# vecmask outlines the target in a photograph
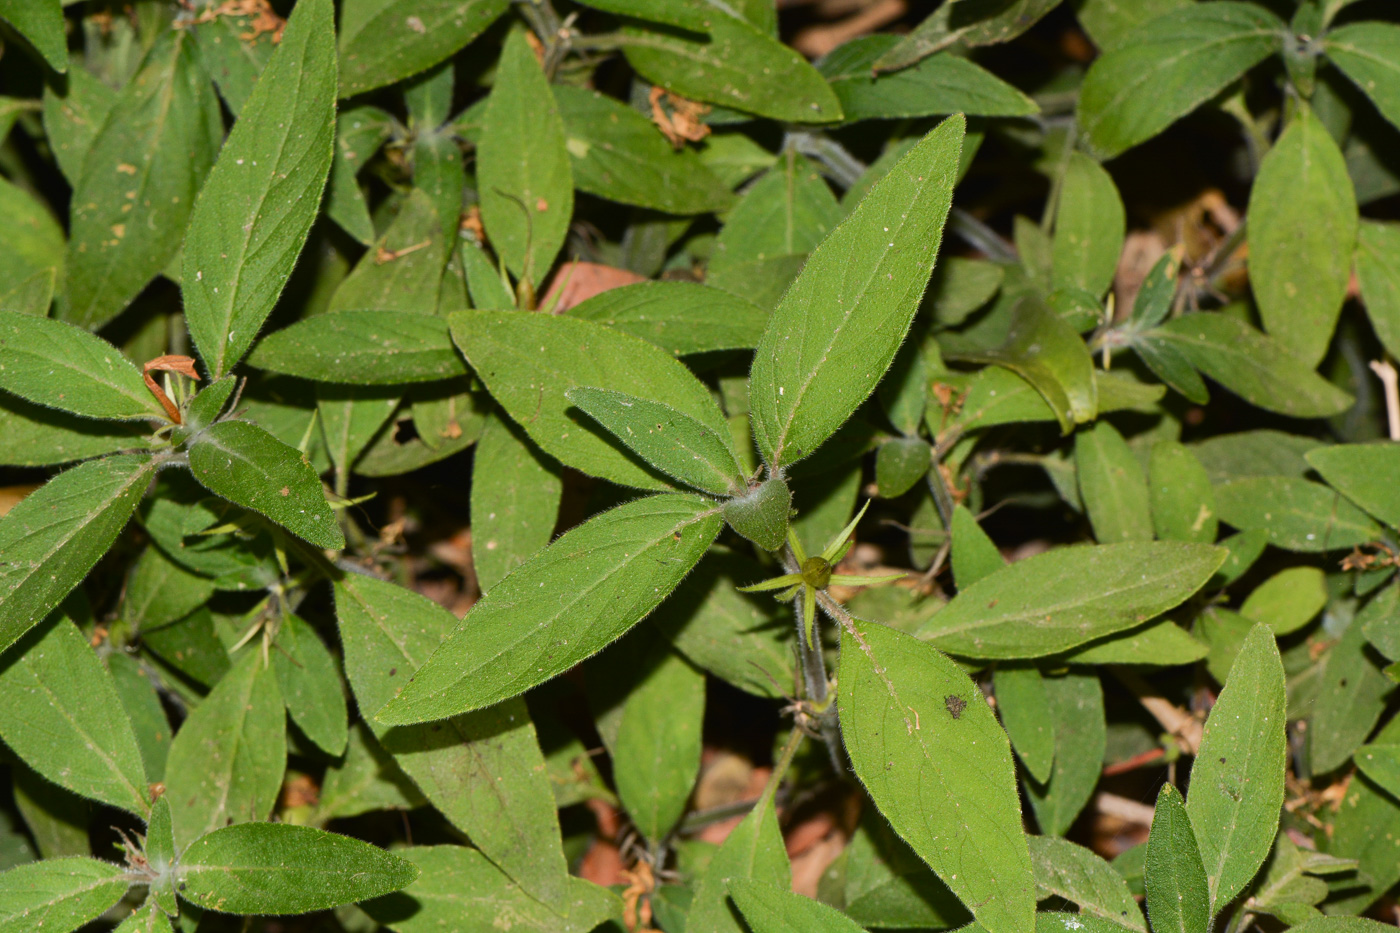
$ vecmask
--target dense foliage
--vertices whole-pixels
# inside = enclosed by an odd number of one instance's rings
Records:
[[[1400,17],[1386,0],[951,0],[929,8],[808,0],[0,0],[0,478],[0,725],[8,792],[0,797],[0,930],[788,931],[951,930],[1002,933],[1360,932],[1394,922],[1400,870],[1400,403],[1391,358],[1400,348],[1400,145]]]

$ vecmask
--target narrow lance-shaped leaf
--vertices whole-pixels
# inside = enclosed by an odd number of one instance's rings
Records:
[[[1285,549],[1303,552],[1316,552],[1353,547],[1375,539],[1381,530],[1367,515],[1335,491],[1319,483],[1291,476],[1248,476],[1216,485],[1214,490],[1221,521],[1243,531],[1262,530],[1272,544]]]
[[[489,416],[473,455],[471,499],[473,565],[483,593],[550,542],[557,519],[563,489],[558,465],[537,449],[518,428],[496,415]]]
[[[119,420],[165,418],[165,411],[146,387],[138,370],[114,345],[74,325],[29,314],[0,310],[0,388],[39,404],[91,418]]]
[[[1090,800],[1099,781],[1107,742],[1103,690],[1099,678],[1095,673],[1071,668],[1068,672],[1044,679],[1046,710],[1054,735],[1055,751],[1049,778],[1045,783],[1027,781],[1026,791],[1039,825],[1044,833],[1059,836],[1067,834],[1080,813]]]
[[[1207,545],[1170,542],[1132,542],[1123,544],[1059,548],[1010,565],[968,587],[923,625],[917,635],[956,655],[980,658],[1029,658],[1057,653],[1098,637],[1134,627],[1178,605],[1204,585],[1226,558],[1225,550]]]
[[[148,485],[152,470],[150,458],[139,454],[126,454],[90,461],[60,474],[20,502],[0,522],[0,648],[6,647],[43,618],[78,584],[121,532]]]
[[[664,494],[634,501],[597,516],[565,534],[494,586],[397,696],[376,716],[382,723],[403,724],[438,719],[489,705],[520,693],[564,671],[622,635],[659,603],[698,561],[721,528],[718,510],[712,501],[696,495]]]
[[[340,96],[349,97],[395,82],[429,68],[450,57],[487,29],[509,6],[508,0],[388,0],[384,2],[348,4],[340,22]]]
[[[0,932],[19,933],[41,929],[75,930],[96,919],[117,903],[131,885],[122,866],[81,856],[43,860],[14,867],[0,874]]]
[[[1358,233],[1355,269],[1363,304],[1376,336],[1392,356],[1400,355],[1400,224],[1361,220]]]
[[[1139,462],[1131,449],[1113,425],[1106,421],[1097,421],[1092,428],[1078,433],[1075,444],[1075,463],[1080,495],[1098,541],[1108,543],[1153,539],[1153,528],[1148,486]]]
[[[1055,722],[1045,679],[1038,667],[1032,663],[997,665],[994,682],[997,705],[1003,726],[1013,747],[1026,770],[1038,782],[1045,783],[1050,779],[1055,753]]]
[[[1385,710],[1388,697],[1394,692],[1394,682],[1380,670],[1382,659],[1367,642],[1366,629],[1376,621],[1395,617],[1400,611],[1400,591],[1393,585],[1374,596],[1356,616],[1328,652],[1322,669],[1316,702],[1310,718],[1310,763],[1314,773],[1321,774],[1342,767],[1370,733]]]
[[[1082,913],[1109,920],[1116,924],[1146,933],[1146,926],[1141,911],[1122,876],[1115,868],[1094,852],[1066,839],[1043,836],[1030,836],[1029,844],[1039,898],[1052,894],[1075,903]]]
[[[687,918],[687,924],[714,933],[746,933],[746,928],[731,909],[728,897],[730,884],[736,879],[751,879],[787,888],[791,887],[791,866],[786,852],[773,801],[775,786],[770,784],[759,798],[756,804],[716,851],[698,885]]]
[[[332,159],[335,133],[336,65],[332,0],[306,0],[295,5],[280,42],[245,104],[197,201],[185,241],[182,289],[189,332],[207,368],[216,379],[231,369],[246,353],[285,285],[316,216]]]
[[[1061,183],[1052,249],[1052,282],[1055,287],[1075,286],[1099,298],[1112,284],[1125,238],[1125,212],[1121,198],[1111,176],[1093,159],[1079,152],[1072,152]]]
[[[258,368],[319,381],[365,385],[400,385],[405,383],[440,380],[467,375],[467,368],[453,343],[446,320],[433,315],[377,310],[344,310],[315,315],[266,336],[253,350],[248,362]]]
[[[1378,21],[1365,21],[1347,24],[1328,31],[1325,37],[1325,52],[1328,58],[1370,98],[1384,116],[1393,124],[1400,128],[1400,25]]]
[[[1306,461],[1320,473],[1327,483],[1365,510],[1393,527],[1400,527],[1400,491],[1393,480],[1400,472],[1400,447],[1386,441],[1366,444],[1351,444],[1320,447],[1305,454]]]
[[[26,281],[45,272],[56,277],[62,272],[66,245],[63,231],[47,206],[31,192],[0,177],[0,210],[7,219],[6,248],[0,255],[0,292],[11,292],[0,306],[14,311],[25,310],[16,306],[22,295],[12,294]],[[48,313],[45,306],[38,313]]]
[[[1211,915],[1207,879],[1196,837],[1180,794],[1172,784],[1165,783],[1159,793],[1147,845],[1145,880],[1147,911],[1154,933],[1207,933]]]
[[[604,324],[654,344],[676,355],[705,352],[715,350],[752,348],[760,338],[767,323],[767,314],[748,300],[713,287],[688,282],[648,281],[607,290],[567,310],[567,315]]]
[[[869,396],[892,361],[907,332],[932,269],[955,182],[965,122],[960,116],[945,120],[895,165],[846,220],[821,243],[775,310],[756,351],[750,386],[755,439],[768,465],[776,471],[813,452]]]
[[[840,912],[820,902],[775,885],[750,879],[735,879],[729,882],[729,892],[753,933],[860,933],[862,928]]]
[[[419,876],[419,870],[409,862],[367,842],[309,827],[277,823],[245,823],[221,828],[192,842],[182,853],[175,873],[181,897],[205,909],[238,914],[302,914],[376,897],[406,886]]]
[[[839,679],[839,707],[842,736],[855,772],[893,828],[938,875],[989,933],[1019,933],[1034,925],[1035,891],[1009,744],[979,689],[955,663],[930,645],[878,624],[854,620],[852,628],[843,628]]]
[[[1265,625],[1254,625],[1237,656],[1217,702],[1209,716],[1191,774],[1191,786],[1186,808],[1195,832],[1207,878],[1212,914],[1222,908],[1246,887],[1265,860],[1273,843],[1284,795],[1286,698],[1284,669],[1272,631]]]
[[[348,736],[346,703],[335,659],[312,627],[295,615],[287,614],[283,619],[272,660],[283,699],[290,717],[310,740],[329,755],[338,756],[344,752]]]

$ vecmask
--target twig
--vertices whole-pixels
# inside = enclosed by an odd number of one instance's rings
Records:
[[[1151,826],[1155,808],[1146,804],[1117,795],[1105,792],[1101,792],[1095,795],[1094,804],[1098,812],[1120,819],[1127,822],[1144,826]]]
[[[1400,441],[1400,387],[1395,366],[1387,360],[1370,361],[1369,366],[1383,384],[1389,437],[1393,441]]]
[[[1125,667],[1114,665],[1109,668],[1114,675],[1138,700],[1144,708],[1161,724],[1165,731],[1178,739],[1184,752],[1195,756],[1200,746],[1203,733],[1202,723],[1189,712],[1161,696],[1159,692],[1135,672]]]

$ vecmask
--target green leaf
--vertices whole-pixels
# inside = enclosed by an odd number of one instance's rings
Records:
[[[887,34],[863,36],[845,44],[824,57],[817,68],[835,91],[847,123],[874,118],[913,118],[963,112],[966,116],[1021,117],[1040,113],[1036,103],[1020,91],[967,58],[947,53],[925,58],[913,66],[887,74],[876,74],[874,64],[901,43],[900,37]]]
[[[995,544],[982,529],[973,515],[960,503],[954,509],[949,531],[952,537],[951,563],[955,581],[960,589],[968,587],[1005,566],[1005,561]]]
[[[1061,0],[960,0],[962,7],[941,6],[925,19],[875,65],[877,71],[893,71],[904,68],[935,52],[955,44],[973,47],[1007,42],[1023,33],[1059,4]]]
[[[1285,25],[1273,13],[1251,3],[1223,0],[1208,4],[1191,4],[1142,24],[1094,61],[1081,87],[1078,112],[1080,126],[1099,158],[1111,158],[1147,140],[1218,93],[1247,70],[1281,49]]]
[[[327,307],[328,312],[369,309],[381,312],[398,311],[432,315],[438,312],[441,279],[449,250],[442,237],[442,223],[430,197],[415,188],[401,203],[397,214],[384,235],[374,242],[347,277],[338,286]]]
[[[59,169],[70,185],[75,187],[81,175],[84,161],[100,128],[105,122],[117,96],[114,90],[85,68],[75,68],[66,73],[61,81],[46,83],[43,98],[43,127]],[[63,249],[60,237],[59,250]]]
[[[1400,745],[1392,744],[1368,744],[1355,751],[1355,760],[1362,773],[1382,787],[1393,796],[1400,796]]]
[[[732,910],[728,897],[730,883],[735,880],[751,879],[776,885],[785,889],[791,887],[791,869],[773,802],[774,787],[770,784],[752,809],[715,852],[698,884],[687,918],[687,929],[704,930],[714,933],[747,933],[746,928]]]
[[[1383,116],[1393,124],[1400,127],[1400,27],[1392,23],[1369,21],[1352,23],[1327,31],[1324,48],[1326,56],[1371,99]]]
[[[554,800],[533,725],[523,701],[516,698],[481,711],[455,716],[445,723],[390,728],[367,716],[366,720],[378,741],[435,807],[532,897],[554,905],[566,896],[567,874]],[[336,582],[336,606],[347,674],[361,711],[375,711],[392,699],[414,669],[422,666],[457,623],[451,614],[424,597],[396,585],[353,574]]]
[[[955,663],[931,646],[881,625],[854,620],[852,629],[843,629],[838,683],[841,732],[855,772],[882,814],[990,933],[1027,930],[1033,922],[1035,895],[1029,851],[1023,830],[1009,743],[976,685]],[[949,846],[942,840],[949,834],[978,841],[976,846]],[[922,716],[929,717],[929,732],[923,732]]]
[[[171,29],[162,32],[144,59],[141,68],[121,92],[93,142],[73,194],[65,283],[58,311],[60,318],[90,329],[102,325],[122,311],[137,294],[177,256],[200,187],[213,161],[223,134],[220,107],[212,86],[196,60],[193,40],[187,30]]]
[[[715,13],[704,5],[691,3],[686,0],[586,0],[582,5],[624,17],[629,17],[668,25],[694,32],[703,32],[707,30]]]
[[[393,130],[393,118],[384,110],[368,105],[341,109],[337,115],[337,130],[335,152],[327,185],[325,209],[327,216],[358,241],[367,245],[375,239],[374,228],[365,197],[356,180],[357,173],[390,137]]]
[[[1359,860],[1358,873],[1369,877],[1371,885],[1359,892],[1333,899],[1328,908],[1334,911],[1363,911],[1400,880],[1400,859],[1396,858],[1397,839],[1400,835],[1400,801],[1381,790],[1362,775],[1357,775],[1349,783],[1334,825],[1334,832],[1328,847],[1330,854]]]
[[[1108,636],[1072,650],[1064,656],[1065,662],[1079,664],[1132,664],[1162,666],[1174,666],[1192,663],[1205,657],[1208,652],[1207,646],[1198,641],[1167,617],[1121,634]],[[1220,578],[1218,573],[1211,581],[1213,585]]]
[[[146,778],[152,782],[163,782],[165,766],[172,735],[172,731],[155,684],[134,656],[121,652],[114,652],[105,659],[120,704],[131,724],[140,752]]]
[[[214,379],[231,370],[251,346],[282,291],[316,217],[332,159],[335,135],[336,64],[333,35],[334,10],[330,0],[309,0],[296,5],[278,45],[228,137],[194,208],[184,246],[182,293],[190,336]]]
[[[738,17],[725,14],[709,14],[706,36],[629,24],[621,32],[627,43],[623,48],[628,62],[645,80],[685,97],[791,123],[825,123],[842,119],[839,101],[822,77],[801,54]]]
[[[1125,238],[1125,212],[1121,198],[1111,176],[1093,159],[1079,152],[1072,152],[1066,165],[1059,193],[1052,250],[1052,283],[1055,288],[1077,287],[1097,297],[1102,296],[1112,284]]]
[[[1015,750],[1027,772],[1042,784],[1049,781],[1055,753],[1054,720],[1045,681],[1038,667],[1033,664],[1004,664],[997,667],[994,680],[997,705],[1002,723]]]
[[[573,179],[564,123],[548,81],[526,39],[526,30],[519,26],[511,31],[503,48],[488,103],[477,155],[477,174],[482,216],[493,247],[514,276],[538,283],[545,278],[565,240],[573,210]]]
[[[1239,613],[1248,619],[1268,625],[1276,637],[1289,634],[1305,626],[1322,611],[1327,601],[1325,575],[1317,567],[1299,566],[1280,571],[1256,587],[1245,600]]]
[[[1160,441],[1152,446],[1148,470],[1148,490],[1153,528],[1160,539],[1212,544],[1217,537],[1219,523],[1214,496],[1209,477],[1204,467],[1190,449],[1175,441]]]
[[[0,672],[0,732],[9,748],[45,778],[73,792],[144,817],[150,810],[150,797],[141,754],[130,722],[124,714],[110,676],[73,622],[58,613],[47,623],[36,628],[5,654]]]
[[[727,500],[723,506],[724,521],[736,532],[765,550],[777,551],[782,548],[788,531],[793,499],[791,489],[781,476],[771,476],[746,493]],[[820,514],[805,509],[804,517],[810,520],[820,520]],[[842,517],[849,512],[849,501]]]
[[[422,874],[402,891],[360,903],[360,908],[377,922],[399,933],[448,933],[469,930],[480,921],[508,920],[511,930],[526,933],[587,933],[608,919],[620,917],[622,908],[619,898],[610,891],[579,878],[568,878],[569,890],[562,902],[547,906],[529,895],[478,851],[462,846],[439,845],[402,848],[396,853],[417,867]]]
[[[1152,540],[1153,526],[1147,482],[1137,457],[1112,424],[1102,420],[1075,435],[1075,462],[1080,494],[1098,542],[1105,543]]]
[[[566,391],[567,398],[651,466],[699,490],[722,496],[738,495],[747,490],[746,478],[732,447],[733,442],[728,428],[718,431],[667,405],[603,388],[577,387]]]
[[[74,325],[29,314],[0,310],[0,388],[42,405],[93,418],[124,420],[167,418],[163,408],[146,387],[136,367],[114,346]]]
[[[191,711],[173,740],[167,760],[166,784],[177,847],[182,851],[200,836],[232,822],[267,820],[282,786],[286,760],[285,711],[276,676],[270,666],[265,667],[261,650],[246,650],[199,705]]]
[[[931,305],[933,314],[940,326],[955,327],[964,322],[968,316],[988,302],[999,291],[1006,274],[1004,266],[989,261],[942,255],[933,274],[925,299],[926,305]]]
[[[1159,792],[1147,846],[1147,860],[1145,878],[1147,910],[1154,933],[1207,933],[1210,920],[1210,902],[1205,871],[1190,819],[1179,793],[1171,783],[1165,783]]]
[[[1231,480],[1214,486],[1221,521],[1243,531],[1258,529],[1266,534],[1270,543],[1287,550],[1303,552],[1317,552],[1354,547],[1377,538],[1381,530],[1369,517],[1332,490],[1319,483],[1289,476],[1257,476]]]
[[[1313,368],[1291,353],[1282,343],[1264,335],[1231,315],[1218,313],[1193,313],[1173,320],[1145,335],[1172,346],[1203,373],[1252,404],[1269,411],[1300,418],[1324,417],[1337,414],[1351,406],[1353,398],[1313,372]]]
[[[172,923],[155,899],[148,897],[145,903],[118,926],[113,933],[169,933],[173,930]]]
[[[1223,908],[1249,884],[1268,855],[1273,844],[1284,795],[1285,759],[1287,750],[1285,673],[1272,630],[1257,623],[1247,636],[1207,722],[1192,772],[1191,789],[1185,808],[1194,829],[1208,884],[1211,914]]]
[[[485,592],[549,543],[557,520],[562,492],[562,480],[557,465],[538,450],[515,425],[496,416],[490,416],[474,451],[471,496],[473,565],[481,591]]]
[[[10,765],[15,805],[41,856],[50,859],[75,855],[85,856],[91,853],[90,828],[93,806],[85,799],[71,793],[48,781],[18,760],[12,759]]]
[[[1146,933],[1146,926],[1141,911],[1121,875],[1108,863],[1092,851],[1065,839],[1048,836],[1029,836],[1029,843],[1038,899],[1054,895],[1078,905],[1082,914],[1108,920],[1120,926]]]
[[[4,933],[29,933],[37,929],[74,930],[96,919],[117,903],[131,885],[120,866],[90,858],[70,857],[52,859],[21,865],[0,873],[0,930]]]
[[[149,886],[148,900],[156,902],[165,912],[174,915],[178,914],[179,907],[174,888],[174,882],[172,869],[178,859],[169,800],[163,796],[155,801],[148,818],[144,843],[144,852],[149,866],[157,875],[157,880]]]
[[[637,283],[605,291],[569,309],[566,315],[605,325],[651,343],[677,356],[718,350],[751,349],[759,340],[767,323],[768,314],[748,300],[715,287],[685,282],[656,281]]]
[[[315,815],[323,819],[357,816],[377,810],[409,810],[426,804],[424,797],[379,743],[362,719],[350,727],[347,746],[342,758],[327,769]]]
[[[348,712],[334,658],[314,630],[297,616],[289,613],[284,615],[272,655],[273,664],[282,697],[292,720],[315,745],[330,755],[339,756],[346,747]]]
[[[794,893],[790,889],[751,879],[737,878],[729,881],[729,892],[753,933],[858,933],[863,929],[843,914],[813,899]]]
[[[1026,790],[1040,828],[1046,835],[1066,835],[1093,794],[1099,780],[1106,750],[1106,732],[1103,691],[1096,674],[1072,670],[1065,675],[1045,678],[1044,683],[1048,701],[1047,710],[1053,723],[1055,750],[1050,779],[1044,783],[1027,781]]]
[[[6,20],[42,57],[45,62],[56,71],[62,73],[68,69],[68,55],[63,12],[60,0],[0,0],[0,17]]]
[[[213,425],[196,435],[189,448],[189,463],[192,474],[210,491],[248,509],[258,512],[319,547],[337,549],[345,547],[343,535],[327,502],[315,470],[298,450],[281,442],[265,430],[247,422],[225,421]]]
[[[767,464],[776,471],[808,455],[840,427],[873,390],[889,366],[910,325],[936,255],[951,198],[964,126],[961,117],[952,117],[933,130],[880,181],[849,218],[827,236],[775,310],[756,352],[750,383],[754,436]]]
[[[490,705],[518,694],[565,671],[621,636],[671,592],[701,557],[720,529],[719,513],[711,501],[696,495],[662,494],[627,503],[602,514],[569,531],[511,573],[484,596],[409,683],[376,717],[383,723],[402,724],[438,719]]]
[[[876,455],[875,479],[879,497],[896,498],[911,489],[928,473],[932,463],[930,446],[922,437],[892,438],[881,444]]]
[[[341,310],[317,315],[297,322],[262,339],[249,357],[249,364],[262,369],[320,381],[366,385],[400,385],[405,383],[440,380],[466,375],[468,371],[451,338],[446,320],[437,316],[396,311],[364,310]]]
[[[1392,355],[1400,355],[1400,224],[1361,220],[1358,232],[1355,269],[1366,313],[1379,340]]]
[[[1368,613],[1368,617],[1362,625],[1368,641],[1387,658],[1391,660],[1400,660],[1400,599],[1396,599],[1400,594],[1391,589],[1383,592],[1374,598],[1378,603],[1384,601],[1383,605],[1378,605],[1373,613]]]
[[[1095,45],[1102,49],[1108,49],[1116,45],[1137,26],[1165,13],[1187,5],[1194,0],[1140,0],[1132,4],[1122,4],[1114,0],[1074,0],[1073,4],[1078,21]]]
[[[1354,503],[1393,527],[1400,527],[1400,493],[1391,481],[1400,467],[1400,449],[1388,442],[1375,442],[1366,444],[1344,444],[1316,448],[1305,455],[1307,462],[1321,474],[1324,480]]]
[[[1009,565],[963,590],[921,628],[917,635],[956,655],[979,658],[1029,658],[1057,653],[1101,636],[1130,629],[1180,604],[1203,585],[1226,558],[1223,549],[1205,545],[1171,542],[1133,542],[1109,545],[1061,547]]]
[[[233,116],[238,117],[251,96],[253,88],[276,49],[273,33],[259,33],[252,12],[231,13],[226,7],[206,21],[201,18],[189,26],[195,38],[203,64]]]
[[[1345,765],[1352,754],[1366,739],[1380,718],[1395,684],[1381,672],[1378,654],[1367,643],[1365,629],[1373,620],[1396,615],[1400,592],[1392,586],[1375,596],[1355,617],[1325,656],[1316,700],[1309,722],[1309,759],[1313,774],[1324,774]]]
[[[0,649],[7,647],[45,616],[77,585],[122,531],[149,483],[153,467],[149,457],[139,454],[125,454],[89,461],[60,474],[16,505],[0,522],[0,627]]]
[[[449,58],[476,38],[507,10],[508,0],[373,0],[357,0],[347,4],[340,22],[339,53],[340,97],[349,97],[399,81]]]
[[[668,353],[642,340],[594,323],[565,316],[495,311],[465,311],[449,315],[454,340],[495,399],[544,451],[568,466],[624,485],[648,489],[667,489],[670,485],[638,460],[570,402],[565,392],[578,386],[601,386],[668,406],[698,421],[716,434],[727,434],[728,428],[708,389]]]
[[[624,103],[585,88],[557,85],[551,87],[563,122],[566,148],[571,158],[574,183],[578,189],[616,202],[674,214],[686,215],[725,210],[734,200],[729,188],[707,168],[692,148],[674,149],[651,121]]]
[[[368,843],[309,827],[277,823],[245,823],[221,828],[192,842],[182,853],[175,873],[181,897],[205,909],[244,914],[291,914],[308,913],[374,897],[403,888],[417,878],[420,872],[412,863]]]
[[[1358,227],[1358,208],[1344,158],[1330,133],[1308,107],[1301,107],[1264,158],[1251,191],[1248,212],[1250,284],[1266,331],[1312,369],[1325,355],[1347,291]]]
[[[5,179],[0,179],[0,209],[8,220],[6,235],[6,248],[0,255],[0,272],[7,287],[45,271],[60,273],[64,265],[65,240],[63,231],[46,206],[28,191]]]

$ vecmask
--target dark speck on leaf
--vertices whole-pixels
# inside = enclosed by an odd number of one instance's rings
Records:
[[[1223,765],[1226,764],[1227,759],[1224,757],[1219,758],[1219,763]]]
[[[945,697],[945,707],[954,720],[959,720],[967,705],[966,701],[956,695],[949,695]]]
[[[1342,678],[1339,682],[1339,687],[1346,687],[1348,682],[1346,678]]]
[[[392,666],[389,672],[389,676],[395,676],[397,672],[397,668]]]

